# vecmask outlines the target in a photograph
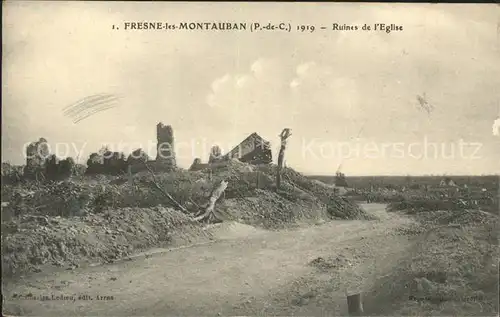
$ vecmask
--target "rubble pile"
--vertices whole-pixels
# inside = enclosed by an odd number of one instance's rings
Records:
[[[211,191],[217,183],[224,180],[229,182],[223,199],[238,199],[252,197],[272,197],[291,206],[304,204],[308,205],[312,204],[318,208],[327,210],[331,218],[340,219],[368,219],[367,214],[356,204],[341,196],[336,196],[331,188],[310,179],[290,169],[286,169],[282,187],[279,191],[275,190],[273,166],[254,166],[231,159],[227,164],[215,168],[198,171],[175,170],[169,173],[158,174],[153,178],[149,172],[142,172],[134,175],[131,181],[128,175],[112,177],[94,183],[86,181],[72,180],[42,183],[32,189],[30,195],[22,195],[26,190],[24,186],[18,187],[4,187],[2,200],[10,203],[8,208],[15,215],[26,213],[55,216],[69,217],[101,212],[108,209],[132,207],[145,208],[161,205],[176,207],[164,193],[156,188],[155,183],[165,190],[180,204],[190,211],[195,212],[206,203]]]
[[[498,310],[498,260],[499,255],[498,242],[499,223],[498,216],[471,210],[456,210],[452,211],[430,211],[417,214],[424,231],[419,234],[412,247],[407,250],[407,255],[392,269],[378,278],[371,289],[365,293],[365,307],[372,307],[375,315],[425,316],[445,315],[447,316],[462,315],[464,311],[471,315],[494,315]],[[474,305],[469,305],[472,299]]]
[[[498,222],[498,216],[490,213],[485,212],[481,210],[465,209],[466,210],[456,209],[451,211],[443,210],[431,211],[419,213],[419,219],[427,223],[438,224],[449,224],[472,225],[486,225]]]
[[[371,220],[375,220],[375,217],[366,213],[360,206],[352,202],[344,197],[340,196],[335,199],[331,199],[327,206],[327,211],[331,218],[336,219],[346,219]]]
[[[221,208],[225,215],[230,215],[230,220],[234,220],[242,223],[267,229],[280,229],[292,226],[301,222],[315,222],[319,220],[328,218],[325,207],[320,201],[307,201],[305,200],[292,203],[280,194],[265,190],[257,189],[255,197],[244,197],[228,199],[221,202]]]
[[[88,260],[112,261],[143,248],[157,246],[161,243],[173,244],[172,234],[185,243],[210,238],[201,233],[201,224],[193,220],[199,212],[207,206],[211,193],[218,183],[224,180],[229,185],[215,206],[217,218],[269,229],[279,229],[305,222],[312,223],[328,219],[367,219],[366,213],[360,208],[344,198],[335,195],[332,188],[304,176],[290,169],[285,169],[280,190],[275,189],[275,167],[271,165],[251,165],[234,159],[196,171],[174,169],[167,173],[144,171],[131,175],[91,175],[59,181],[36,182],[2,186],[2,248],[5,274],[14,274],[35,270],[42,265],[62,265],[73,266]]]
[[[9,212],[13,215],[18,216],[28,214],[69,217],[78,215],[89,206],[93,196],[92,192],[86,189],[86,187],[74,181],[69,180],[58,182],[47,182],[30,189],[20,186],[12,188],[8,191],[3,192],[2,200],[5,200],[9,204],[2,209],[2,214]]]
[[[395,202],[390,203],[387,207],[388,211],[404,211],[410,214],[412,214],[430,211],[434,211],[445,210],[449,211],[460,210],[464,211],[468,209],[476,209],[479,207],[468,204],[470,203],[459,198],[438,199],[436,198],[427,197],[427,198],[404,199],[403,201]]]
[[[147,209],[135,208],[126,208],[109,211],[99,214],[88,214],[76,220],[71,218],[43,216],[24,215],[14,220],[2,222],[2,226],[9,228],[9,232],[2,231],[2,273],[6,276],[11,276],[28,271],[39,271],[43,265],[52,265],[73,268],[83,263],[106,262],[112,262],[126,257],[132,253],[163,244],[175,245],[212,240],[210,234],[203,230],[201,225],[179,211],[169,208],[156,207]]]
[[[21,182],[23,178],[23,174],[24,166],[11,165],[11,164],[4,162],[2,165],[1,171],[2,177],[2,184],[7,184],[11,185],[16,184]]]

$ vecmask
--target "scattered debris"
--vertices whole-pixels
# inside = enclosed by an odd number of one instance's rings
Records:
[[[205,165],[196,159],[191,170],[177,168],[173,149],[174,139],[172,127],[159,123],[157,127],[158,155],[155,161],[149,161],[142,149],[137,149],[126,159],[123,153],[110,151],[106,146],[90,156],[85,174],[78,178],[70,177],[60,180],[48,179],[2,184],[2,238],[3,272],[8,276],[38,270],[43,265],[55,265],[73,270],[86,261],[108,263],[130,258],[131,253],[160,244],[174,245],[176,239],[187,241],[212,238],[210,232],[202,229],[201,222],[210,223],[233,221],[252,226],[273,229],[289,227],[305,221],[314,223],[331,219],[370,219],[365,211],[347,199],[336,195],[333,188],[303,175],[284,165],[283,146],[278,165],[273,165],[269,143],[254,133],[220,160],[215,158],[223,155],[217,147],[213,148],[210,164]],[[46,170],[47,162],[37,157],[26,163],[31,169]],[[45,138],[29,146],[27,154],[42,151]],[[49,161],[49,170],[57,172],[62,162],[52,155]],[[291,134],[289,128],[281,132],[282,147]],[[2,173],[10,167],[2,164]],[[184,235],[176,238],[181,231]]]
[[[340,254],[338,255],[329,257],[326,259],[322,257],[319,257],[309,262],[309,265],[314,267],[320,270],[326,271],[332,269],[340,270],[341,269],[348,268],[354,266],[355,262],[353,260],[346,258],[344,255]]]

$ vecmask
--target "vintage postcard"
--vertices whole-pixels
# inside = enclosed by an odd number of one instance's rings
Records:
[[[147,2],[3,1],[1,246],[3,316],[406,316],[498,316],[500,128],[500,5],[492,4],[269,2]]]

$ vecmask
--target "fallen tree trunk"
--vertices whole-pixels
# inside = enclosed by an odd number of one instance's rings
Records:
[[[189,213],[188,210],[179,203],[167,192],[159,185],[157,181],[154,173],[146,163],[144,162],[145,165],[148,170],[152,176],[154,186],[161,192],[178,208],[182,211],[187,214]]]
[[[197,217],[191,218],[195,221],[222,222],[222,219],[218,218],[214,212],[216,203],[219,199],[224,193],[228,185],[228,181],[222,180],[217,187],[215,187],[211,193],[208,204],[204,211],[200,211],[203,213]],[[179,203],[167,192],[159,185],[157,181],[154,173],[146,163],[144,163],[146,167],[152,176],[154,186],[161,192],[178,208],[185,213],[189,215],[189,211]],[[191,198],[190,200],[195,206],[199,208],[199,207]]]
[[[198,221],[204,220],[208,220],[210,222],[218,221],[222,221],[222,219],[220,219],[214,214],[215,205],[218,200],[222,195],[226,189],[228,185],[227,181],[224,180],[220,182],[220,183],[212,192],[210,196],[208,204],[203,214],[195,218],[194,219]]]

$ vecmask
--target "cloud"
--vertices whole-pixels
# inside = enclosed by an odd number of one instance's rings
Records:
[[[287,158],[300,170],[328,171],[331,164],[328,160],[309,162],[293,151],[301,146],[299,138],[338,139],[342,141],[357,135],[361,125],[367,121],[362,136],[385,141],[390,138],[407,141],[430,134],[439,139],[476,138],[486,135],[491,138],[492,117],[498,112],[500,70],[497,35],[498,7],[425,4],[352,5],[339,3],[324,3],[297,10],[279,10],[282,4],[262,5],[239,5],[199,4],[171,5],[164,3],[61,3],[11,2],[4,6],[6,10],[2,42],[4,48],[2,113],[4,117],[2,148],[8,150],[3,155],[13,159],[21,145],[43,136],[54,142],[78,141],[88,143],[87,149],[95,151],[102,141],[126,140],[144,142],[155,138],[155,124],[160,121],[173,125],[178,140],[206,137],[224,143],[238,141],[255,130],[276,144],[278,134],[284,126],[294,129]],[[187,21],[217,20],[221,17],[237,21],[289,21],[293,24],[302,24],[314,20],[317,25],[380,23],[404,25],[403,32],[316,31],[312,33],[190,32],[115,31],[109,26],[125,21]],[[80,99],[102,91],[123,96],[118,108],[106,111],[75,124],[61,110]],[[431,115],[419,110],[414,97],[424,93],[435,108]],[[380,169],[425,170],[426,165],[412,165],[410,160],[409,165],[388,163]],[[452,165],[437,161],[435,170],[463,170],[469,162]],[[361,160],[355,168],[358,173],[372,173],[373,169]],[[477,170],[489,168],[486,162],[478,164]],[[190,157],[184,163],[187,167],[193,161]],[[498,152],[492,152],[491,157],[498,158]]]
[[[309,107],[309,109],[313,108],[318,115],[323,115],[337,117],[340,119],[352,119],[360,115],[359,94],[358,88],[355,79],[335,74],[330,67],[312,62],[307,62],[297,66],[296,71],[296,77],[290,82],[292,102],[297,104],[297,108]]]
[[[494,122],[492,127],[493,135],[495,136],[499,136],[500,134],[500,118],[497,118]]]
[[[236,124],[250,128],[256,121],[267,122],[274,130],[278,127],[293,125],[295,119],[302,118],[314,118],[320,124],[330,124],[339,122],[343,119],[353,118],[360,113],[358,88],[355,80],[349,77],[339,76],[328,66],[312,61],[302,62],[295,65],[272,59],[260,58],[252,63],[246,73],[238,74],[226,74],[214,80],[211,86],[211,91],[207,98],[208,105],[217,111],[219,117],[225,117],[227,124]],[[264,122],[258,126],[265,126]]]
[[[297,75],[301,76],[305,74],[312,68],[316,66],[316,63],[314,62],[308,62],[303,64],[302,64],[298,66],[296,71]]]

